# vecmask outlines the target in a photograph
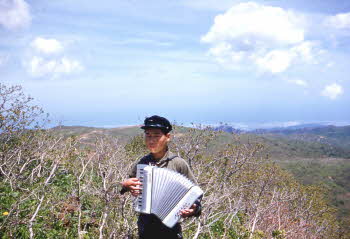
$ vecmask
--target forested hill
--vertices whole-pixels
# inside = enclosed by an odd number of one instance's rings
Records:
[[[275,133],[287,135],[294,134],[306,134],[321,135],[334,138],[345,138],[350,139],[350,125],[348,126],[335,126],[331,125],[323,126],[317,125],[309,126],[305,125],[304,127],[291,127],[281,128],[266,130],[257,130],[257,132],[268,133]]]
[[[185,238],[193,238],[197,233],[202,238],[276,238],[346,238],[341,235],[349,235],[347,229],[350,205],[348,197],[350,193],[349,178],[350,165],[345,152],[338,151],[336,147],[328,148],[328,144],[273,137],[266,135],[228,133],[207,128],[193,128],[174,126],[174,136],[170,147],[175,152],[187,160],[205,194],[202,200],[203,212],[200,218],[185,220],[184,225]],[[46,130],[29,130],[25,128],[15,131],[13,126],[4,128],[0,138],[1,155],[0,192],[0,238],[80,238],[113,238],[135,238],[136,219],[129,194],[119,195],[120,183],[125,179],[135,160],[146,153],[142,132],[137,126],[108,129],[103,128],[62,126]],[[338,214],[333,206],[339,209]],[[12,123],[11,118],[6,122]]]
[[[314,142],[318,142],[338,146],[344,148],[350,148],[350,126],[344,126],[340,127],[329,125],[330,126],[316,127],[309,127],[294,129],[286,129],[264,130],[256,131],[257,134],[281,135],[291,139],[295,139],[305,141]]]
[[[301,182],[308,185],[313,184],[325,186],[329,192],[330,201],[339,209],[339,215],[343,218],[350,217],[350,149],[349,145],[350,141],[350,126],[340,127],[333,126],[317,127],[313,126],[303,128],[293,128],[266,130],[259,130],[252,132],[246,132],[234,130],[227,126],[219,129],[229,132],[222,132],[217,137],[208,147],[209,152],[213,148],[220,148],[229,143],[233,134],[237,143],[261,143],[264,147],[264,154],[290,172]],[[138,135],[142,135],[142,130],[137,126],[114,128],[99,128],[75,126],[61,126],[52,129],[55,134],[63,136],[75,136],[81,140],[79,141],[91,145],[98,137],[105,136],[110,136],[115,137],[124,142],[126,142]],[[175,127],[175,137],[179,138],[182,134],[194,129],[184,127]]]
[[[313,128],[293,129],[263,130],[258,130],[251,132],[247,132],[236,130],[228,126],[218,128],[214,130],[221,130],[229,133],[221,136],[216,144],[225,144],[229,139],[229,134],[233,134],[237,135],[237,139],[242,142],[260,142],[266,146],[266,151],[270,157],[278,159],[298,157],[308,158],[331,157],[350,158],[350,126],[340,127],[332,126]],[[135,136],[143,133],[138,126],[130,126],[115,128],[101,128],[78,126],[59,126],[52,129],[55,134],[63,136],[75,136],[79,138],[84,142],[91,143],[96,137],[105,135],[117,137],[124,142]],[[176,127],[175,133],[180,134],[187,131],[191,128],[183,127]]]
[[[92,139],[97,136],[101,136],[104,135],[120,137],[121,138],[125,136],[126,137],[132,137],[142,133],[142,132],[139,128],[139,126],[129,126],[114,128],[99,128],[95,127],[75,126],[57,126],[51,129],[56,135],[66,136],[64,137],[73,136],[82,137],[86,139],[87,140]]]
[[[272,157],[324,157],[322,156],[331,157],[337,157],[350,158],[350,126],[344,126],[340,127],[331,125],[325,126],[314,124],[308,124],[297,126],[276,128],[270,129],[258,129],[250,131],[243,131],[235,129],[230,126],[222,126],[214,128],[216,130],[222,130],[229,133],[233,133],[243,135],[251,135],[251,138],[260,138],[267,147],[269,148],[267,149]]]

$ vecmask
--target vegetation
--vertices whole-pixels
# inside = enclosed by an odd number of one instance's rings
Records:
[[[293,161],[286,161],[279,163],[294,175],[299,181],[305,185],[318,185],[328,191],[327,196],[331,202],[338,210],[337,216],[345,225],[349,225],[350,213],[350,173],[350,160],[346,159],[327,158],[322,160],[312,159],[297,159]]]
[[[345,149],[349,149],[350,143],[350,126],[344,126],[340,127],[332,126],[324,126],[326,127],[301,128],[303,129],[286,130],[272,131],[272,133],[280,135],[287,136],[291,138],[312,142],[322,142],[322,143],[341,147]]]
[[[142,137],[133,129],[127,129],[134,137],[118,137],[105,133],[100,129],[92,129],[93,135],[81,128],[80,135],[72,132],[72,128],[63,128],[69,131],[69,135],[60,134],[56,130],[45,130],[39,127],[43,121],[41,109],[31,105],[31,98],[24,97],[20,87],[8,87],[0,85],[1,148],[0,155],[0,238],[136,238],[136,216],[132,207],[132,199],[129,194],[119,195],[120,182],[126,178],[133,162],[146,152]],[[201,217],[187,219],[184,223],[185,238],[318,238],[345,238],[349,236],[340,230],[340,225],[336,219],[336,210],[329,205],[324,188],[319,185],[303,185],[290,174],[268,158],[263,144],[257,141],[241,140],[235,135],[212,131],[208,128],[190,129],[175,126],[175,136],[170,149],[187,159],[205,193],[202,203],[203,211]],[[218,148],[217,142],[223,143]]]

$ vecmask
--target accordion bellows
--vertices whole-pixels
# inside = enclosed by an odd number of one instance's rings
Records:
[[[142,183],[140,195],[135,199],[134,204],[135,211],[146,214],[154,214],[168,227],[173,227],[180,219],[180,210],[190,208],[197,199],[203,195],[203,191],[186,177],[172,170],[143,164],[139,164],[137,167],[137,177]]]

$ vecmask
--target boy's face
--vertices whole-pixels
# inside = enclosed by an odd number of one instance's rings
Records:
[[[146,129],[145,132],[145,142],[147,147],[150,151],[150,152],[154,154],[162,152],[166,150],[167,145],[170,140],[170,133],[166,134],[165,134],[159,129],[154,129],[150,128],[152,129]]]

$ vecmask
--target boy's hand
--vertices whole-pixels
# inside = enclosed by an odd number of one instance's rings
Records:
[[[194,215],[194,214],[196,210],[197,206],[198,205],[194,204],[188,209],[184,209],[180,211],[181,216],[184,218],[189,217],[193,215]]]
[[[142,185],[138,178],[130,178],[122,182],[122,186],[127,189],[127,190],[131,192],[132,195],[136,197],[137,196],[140,194],[140,189],[141,191],[140,185]]]

